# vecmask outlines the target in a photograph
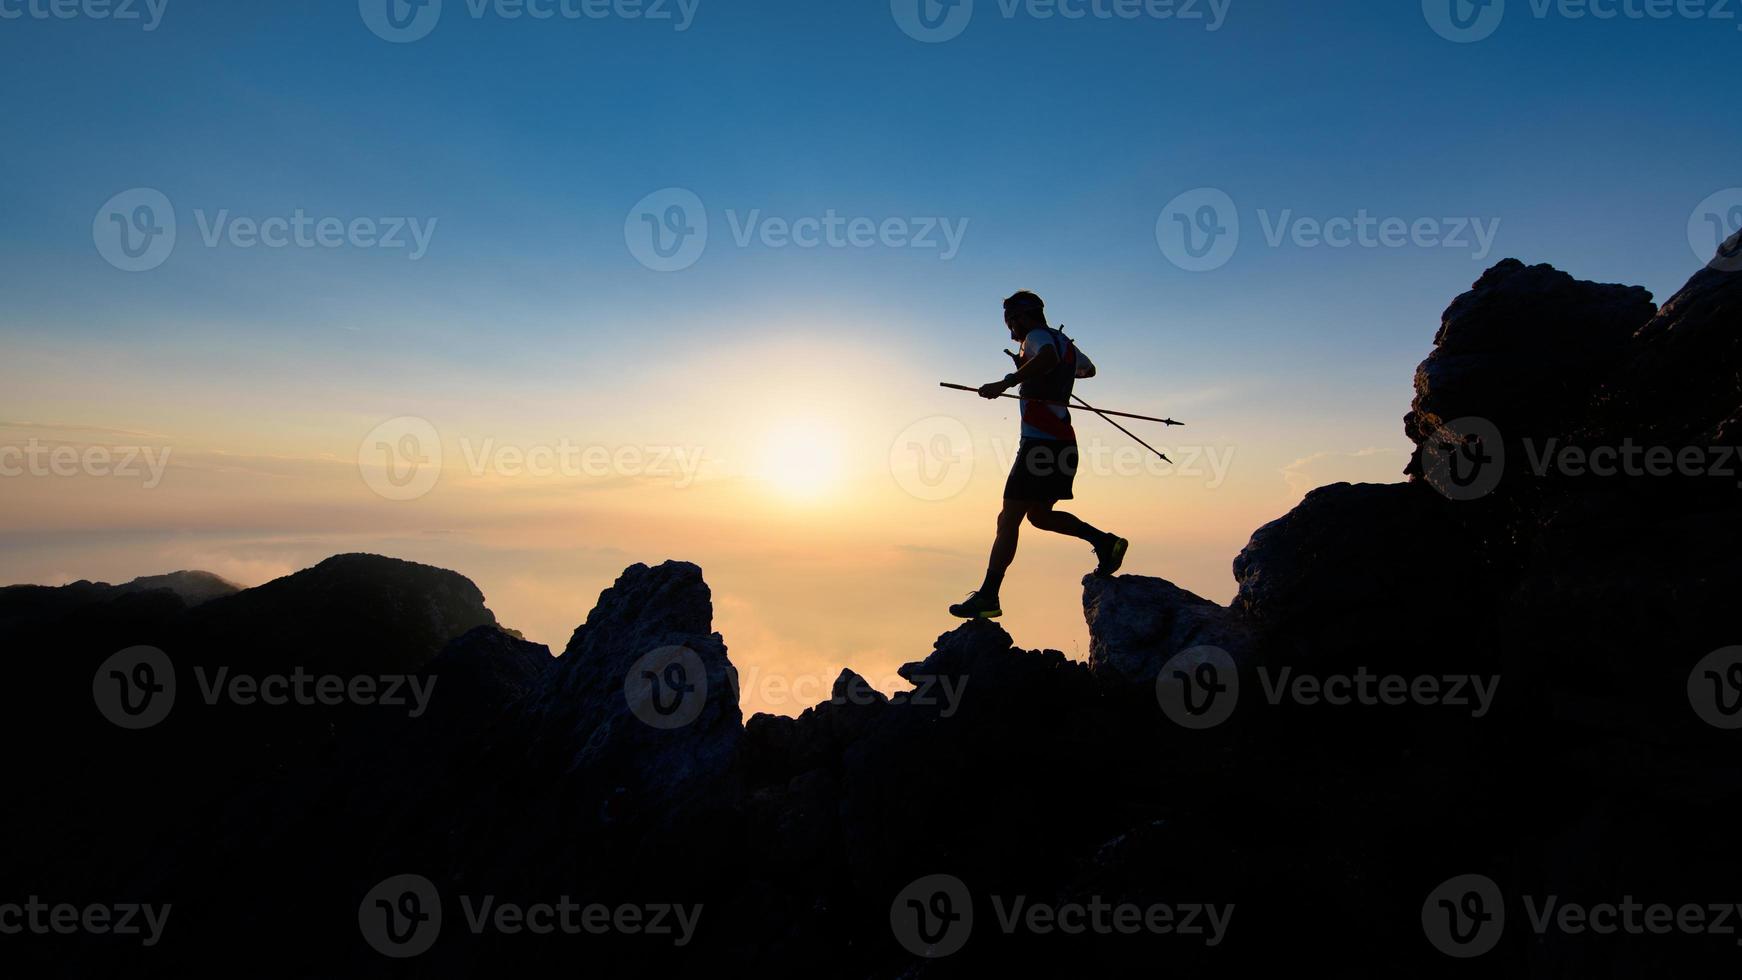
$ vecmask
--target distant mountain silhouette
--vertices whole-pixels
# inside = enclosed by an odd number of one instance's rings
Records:
[[[196,572],[131,583],[0,590],[9,755],[20,760],[1,830],[12,843],[1,877],[16,894],[176,903],[163,943],[144,952],[120,942],[6,944],[38,975],[170,974],[219,963],[273,976],[669,975],[676,969],[740,968],[780,976],[1130,975],[1322,968],[1336,975],[1448,975],[1458,966],[1423,938],[1424,898],[1453,875],[1488,874],[1512,894],[1677,903],[1733,900],[1741,866],[1729,830],[1742,805],[1735,737],[1690,706],[1690,673],[1703,656],[1739,640],[1733,604],[1742,590],[1742,496],[1733,477],[1642,473],[1605,478],[1531,466],[1546,445],[1735,447],[1742,439],[1742,274],[1703,271],[1659,310],[1642,289],[1581,282],[1551,268],[1503,261],[1448,307],[1404,427],[1418,448],[1407,483],[1323,486],[1254,535],[1233,564],[1239,595],[1224,607],[1154,577],[1084,579],[1089,662],[1017,647],[997,624],[972,621],[939,636],[927,655],[901,669],[914,688],[885,697],[843,670],[829,699],[795,718],[741,715],[732,665],[699,567],[683,562],[631,566],[603,593],[560,657],[499,627],[474,585],[455,573],[378,556],[347,555],[245,591]],[[414,960],[388,960],[358,937],[358,901],[384,877],[423,874],[445,895],[492,894],[524,901],[675,901],[705,905],[697,941],[682,948],[643,937],[471,935],[453,905],[436,947]],[[1517,905],[1498,947],[1476,963],[1499,975],[1618,976],[1700,967],[1735,954],[1728,937],[1533,935]],[[1178,936],[1004,934],[988,895],[1046,901],[1234,903],[1227,940],[1215,948]],[[204,705],[197,670],[263,673],[301,668],[349,679],[406,672],[431,688],[423,713],[377,705]],[[1280,673],[1499,677],[1489,713],[1438,704],[1324,706],[1266,694]],[[977,897],[972,939],[949,959],[919,961],[891,936],[891,901],[911,880],[936,873],[958,876]],[[93,704],[93,676],[118,649],[157,646],[175,665],[176,705],[162,723],[138,732],[116,727]],[[1239,706],[1221,725],[1190,729],[1162,707],[1181,652],[1211,645],[1238,669]],[[1445,460],[1468,446],[1472,418],[1488,426],[1477,460],[1504,451],[1501,470],[1446,483]]]
[[[119,586],[83,580],[61,587],[22,585],[0,588],[0,625],[15,625],[23,621],[76,611],[95,603],[111,600],[121,596],[160,591],[169,593],[189,607],[238,592],[240,587],[212,573],[200,571],[179,571],[163,575],[140,577]]]

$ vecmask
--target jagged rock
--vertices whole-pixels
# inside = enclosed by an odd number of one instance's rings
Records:
[[[485,605],[482,593],[470,580],[452,571],[378,555],[347,554],[331,557],[313,567],[204,604],[191,611],[185,628],[190,640],[218,662],[237,662],[238,657],[262,670],[296,666],[343,674],[417,671],[449,643],[475,627],[495,624],[495,616]]]
[[[1104,577],[1089,575],[1083,579],[1085,616],[1090,634],[1089,665],[1098,677],[1113,681],[1150,682],[1170,657],[1183,650],[1202,645],[1217,646],[1229,652],[1237,664],[1250,660],[1253,631],[1240,612],[1217,604],[1159,578],[1131,575]]]
[[[427,665],[426,671],[435,677],[440,687],[437,704],[444,705],[461,698],[467,706],[478,711],[500,711],[539,692],[555,660],[547,646],[528,641],[498,626],[479,626],[453,641]]]
[[[1742,272],[1708,267],[1697,272],[1635,336],[1635,357],[1605,393],[1605,410],[1599,417],[1599,433],[1614,441],[1627,436],[1669,446],[1742,445]],[[1731,243],[1742,241],[1741,233]]]
[[[745,736],[748,756],[755,760],[757,769],[749,775],[757,782],[788,779],[797,774],[832,764],[844,749],[874,724],[891,701],[859,675],[844,668],[832,686],[830,700],[807,709],[796,718],[765,714],[754,715],[746,725]]]
[[[1527,266],[1510,257],[1487,270],[1469,291],[1456,298],[1444,312],[1433,352],[1418,366],[1415,377],[1416,396],[1405,419],[1405,432],[1417,447],[1405,472],[1415,477],[1423,474],[1422,445],[1430,441],[1460,441],[1464,433],[1451,433],[1448,424],[1467,417],[1481,418],[1495,426],[1508,444],[1566,436],[1592,410],[1598,388],[1627,357],[1630,339],[1657,311],[1649,292],[1643,288],[1578,281],[1548,265]]]
[[[991,620],[972,620],[936,638],[931,654],[922,660],[907,663],[896,669],[899,676],[917,684],[919,678],[947,676],[952,677],[993,676],[1004,671],[1013,661],[1009,655],[1013,649],[1012,639],[1003,628]]]
[[[712,632],[712,596],[696,564],[668,561],[656,567],[632,565],[604,592],[551,671],[536,707],[547,738],[556,741],[568,757],[570,770],[627,790],[639,800],[673,801],[695,796],[733,768],[743,727],[737,696],[737,675],[720,634]]]

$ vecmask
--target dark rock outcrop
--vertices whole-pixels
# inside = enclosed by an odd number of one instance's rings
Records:
[[[1151,682],[1171,656],[1196,646],[1215,646],[1228,652],[1237,664],[1250,661],[1254,639],[1253,628],[1242,613],[1207,600],[1160,578],[1131,575],[1103,578],[1091,575],[1084,578],[1084,608],[1091,639],[1088,663],[1097,676],[1114,681]]]
[[[1433,352],[1416,368],[1416,395],[1405,421],[1405,432],[1417,447],[1406,473],[1422,475],[1421,445],[1432,440],[1459,439],[1463,433],[1448,434],[1447,425],[1465,417],[1484,418],[1510,441],[1564,437],[1590,413],[1599,388],[1626,358],[1631,338],[1657,312],[1649,292],[1642,288],[1581,282],[1547,265],[1528,266],[1509,258],[1490,269],[1443,313]]]
[[[483,594],[469,579],[445,569],[376,555],[347,554],[331,557],[313,567],[202,605],[189,614],[188,629],[201,645],[244,662],[276,666],[295,665],[342,674],[418,670],[451,641],[479,626],[495,625],[495,615],[485,606]]]
[[[658,566],[633,565],[603,594],[553,668],[536,706],[547,739],[568,754],[570,769],[591,772],[640,798],[671,802],[713,789],[714,780],[733,770],[742,726],[737,677],[720,634],[713,632],[711,593],[694,563],[668,561]]]
[[[548,647],[528,641],[496,626],[477,626],[453,641],[424,667],[451,697],[464,698],[469,707],[481,712],[501,711],[540,692],[555,661]]]

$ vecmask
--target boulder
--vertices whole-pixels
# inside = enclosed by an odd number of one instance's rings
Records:
[[[1084,611],[1090,635],[1089,664],[1098,678],[1119,682],[1151,682],[1168,659],[1181,651],[1198,646],[1214,646],[1226,650],[1238,664],[1251,660],[1254,632],[1242,613],[1207,600],[1160,578],[1131,575],[1104,577],[1090,575],[1084,577]]]
[[[1415,370],[1415,398],[1405,420],[1405,433],[1417,446],[1405,473],[1423,476],[1422,445],[1435,442],[1460,442],[1467,433],[1454,423],[1477,417],[1498,430],[1508,446],[1566,436],[1589,415],[1599,388],[1628,356],[1631,337],[1657,313],[1650,293],[1642,288],[1580,281],[1548,265],[1528,266],[1510,257],[1487,270],[1469,291],[1456,298],[1443,313],[1432,353]]]

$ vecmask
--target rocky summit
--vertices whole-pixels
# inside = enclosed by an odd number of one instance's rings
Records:
[[[0,589],[8,744],[16,747],[5,818],[7,900],[167,902],[175,924],[148,950],[124,941],[28,948],[0,940],[20,976],[180,975],[221,965],[262,976],[669,976],[687,968],[830,977],[1145,975],[1286,968],[1353,976],[1448,975],[1465,964],[1437,949],[1429,914],[1448,883],[1477,875],[1505,894],[1505,926],[1482,969],[1503,975],[1638,976],[1735,963],[1734,937],[1627,934],[1605,944],[1531,916],[1544,903],[1735,902],[1742,872],[1729,830],[1742,801],[1736,599],[1742,588],[1742,274],[1705,269],[1660,308],[1645,291],[1506,259],[1445,309],[1403,424],[1417,451],[1397,484],[1323,486],[1254,534],[1232,564],[1238,595],[1225,607],[1155,577],[1085,579],[1088,662],[1025,647],[992,622],[969,622],[915,647],[905,690],[883,694],[844,670],[827,700],[795,717],[741,716],[734,668],[701,568],[681,561],[627,567],[557,656],[498,624],[477,587],[456,573],[384,557],[348,554],[249,590],[191,571],[127,584]],[[405,937],[360,932],[358,908],[382,890],[424,897]],[[919,884],[964,896],[927,936],[901,925]],[[635,902],[634,928],[524,930],[529,922],[587,922],[589,906],[619,916]],[[1104,935],[1082,937],[1058,926],[1100,921]]]

